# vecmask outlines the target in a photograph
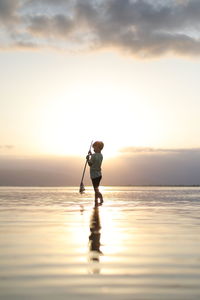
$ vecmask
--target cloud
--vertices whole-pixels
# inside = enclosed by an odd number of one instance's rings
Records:
[[[64,158],[54,157],[22,157],[3,155],[5,156],[0,156],[0,185],[3,186],[62,186],[79,185],[83,169],[83,163],[82,159],[78,158],[68,157]]]
[[[61,15],[57,15],[53,17],[54,18],[47,16],[38,16],[32,17],[30,18],[30,22],[29,31],[34,35],[40,35],[47,38],[50,37],[66,37],[71,30],[73,29],[74,25],[68,17]]]
[[[121,150],[121,155],[114,165],[115,170],[111,170],[115,173],[119,172],[119,177],[115,183],[116,184],[120,184],[120,179],[123,184],[144,185],[200,185],[200,148],[161,148],[135,147],[129,147]]]
[[[102,185],[200,185],[200,149],[161,149],[142,148],[136,150],[132,149],[132,153],[127,155],[122,155],[117,158],[108,160],[104,159],[102,167],[103,176]],[[84,166],[84,160],[77,157],[27,157],[23,158],[17,157],[6,156],[0,155],[0,185],[5,185],[10,186],[14,185],[23,186],[66,186],[70,185],[79,186]],[[89,177],[89,169],[87,168],[84,180],[84,185],[91,185],[91,181]]]
[[[15,21],[15,16],[16,12],[19,2],[14,0],[0,0],[0,22],[4,22],[8,24],[13,22],[14,19]]]
[[[183,55],[194,56],[200,54],[200,37],[199,33],[200,25],[200,0],[194,0],[183,1],[173,0],[168,0],[164,1],[158,0],[77,0],[66,1],[62,0],[0,0],[0,19],[4,24],[4,32],[0,32],[3,37],[1,47],[9,47],[30,45],[38,47],[55,47],[67,50],[71,49],[80,50],[83,48],[90,49],[100,49],[111,47],[117,50],[127,52],[134,56],[143,57],[155,57],[169,53],[173,53],[177,55]],[[17,27],[12,25],[14,20],[17,21]]]
[[[200,154],[200,148],[160,148],[142,147],[125,147],[120,150],[120,152],[122,155],[126,155],[145,154],[171,154],[169,153],[176,154],[192,154],[197,153],[195,154]]]
[[[14,147],[14,145],[0,145],[0,150],[12,150]]]

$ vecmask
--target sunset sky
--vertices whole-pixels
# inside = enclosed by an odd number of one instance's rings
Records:
[[[162,175],[166,171],[164,166],[171,164],[173,168],[186,163],[185,170],[191,169],[190,175],[183,180],[177,180],[173,183],[198,184],[197,164],[193,161],[200,159],[200,124],[199,119],[200,103],[199,99],[200,91],[199,79],[200,75],[200,1],[194,0],[87,0],[0,0],[0,79],[1,83],[0,96],[1,105],[0,114],[1,125],[0,130],[0,160],[36,158],[63,157],[83,160],[92,139],[105,141],[104,157],[108,164],[115,159],[120,165],[120,160],[126,161],[131,159],[131,173],[127,171],[127,177],[133,174],[136,183],[151,183],[150,178],[137,177],[134,173],[134,162],[139,161],[138,170],[142,163],[144,172],[148,172],[146,160],[153,162],[157,158],[162,160]],[[4,164],[3,171],[13,163]],[[163,177],[162,183],[167,183],[171,181]],[[123,184],[132,183],[129,177]],[[161,183],[157,180],[157,176],[153,183]],[[177,177],[183,173],[180,169]]]

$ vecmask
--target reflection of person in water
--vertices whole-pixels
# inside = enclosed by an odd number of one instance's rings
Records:
[[[95,207],[91,216],[90,225],[90,230],[91,234],[89,236],[89,243],[90,257],[90,261],[94,261],[99,262],[99,257],[102,253],[100,249],[100,239],[101,235],[100,231],[101,227],[99,213],[98,207]]]

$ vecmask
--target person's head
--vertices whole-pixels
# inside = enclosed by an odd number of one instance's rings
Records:
[[[103,148],[104,147],[104,143],[101,141],[95,141],[97,142],[93,143],[93,148],[95,152],[101,152],[101,151]]]

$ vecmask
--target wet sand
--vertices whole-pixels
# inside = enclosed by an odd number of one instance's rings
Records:
[[[11,299],[127,299],[175,299],[200,299],[200,188],[174,187],[106,187],[102,189],[105,201],[103,205],[94,209],[93,200],[93,191],[88,187],[84,196],[78,193],[79,188],[0,188],[0,298],[4,300]]]

